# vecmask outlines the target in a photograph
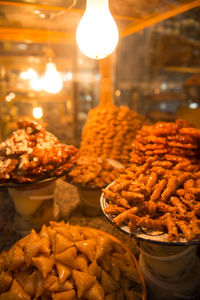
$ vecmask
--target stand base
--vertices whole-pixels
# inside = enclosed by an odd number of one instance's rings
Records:
[[[190,272],[186,278],[175,281],[171,281],[171,282],[158,279],[148,268],[143,259],[142,255],[140,253],[139,262],[140,266],[145,280],[149,289],[150,297],[155,300],[181,300],[185,299],[190,300],[196,300],[200,299],[200,292],[199,288],[200,280],[200,259],[196,256],[196,261]]]

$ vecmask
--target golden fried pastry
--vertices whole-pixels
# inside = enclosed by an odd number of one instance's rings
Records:
[[[58,223],[54,222],[50,222],[50,226],[43,226],[39,234],[33,230],[26,238],[18,241],[8,252],[5,251],[0,254],[0,300],[16,300],[46,299],[61,300],[66,299],[73,300],[77,299],[98,300],[109,298],[112,293],[121,293],[124,300],[128,295],[137,295],[139,300],[141,295],[136,291],[142,288],[136,288],[136,285],[143,285],[144,283],[137,269],[136,262],[129,251],[125,248],[114,238],[98,230],[76,226],[71,226],[62,222]],[[48,247],[50,251],[44,251],[47,245],[45,241],[49,241]],[[44,241],[46,246],[41,246]]]
[[[117,165],[111,161],[106,159],[100,158],[95,155],[90,156],[78,157],[75,167],[72,170],[67,177],[75,183],[80,184],[83,186],[103,187],[107,185],[111,182],[121,174],[124,168],[124,166],[118,163]]]
[[[109,158],[116,160],[122,163],[127,163],[131,149],[131,144],[135,136],[138,131],[147,121],[145,118],[134,111],[132,111],[126,106],[117,107],[113,105],[106,107],[102,107],[100,106],[90,110],[87,121],[83,129],[82,136],[80,151],[80,155],[91,155],[96,154],[98,157]]]
[[[54,135],[47,131],[39,124],[35,121],[18,121],[18,129],[11,134],[0,146],[0,183],[8,182],[25,183],[35,182],[47,178],[60,176],[70,170],[74,164],[75,157],[77,150],[74,146],[62,144],[59,141]]]
[[[151,126],[143,126],[133,143],[133,150],[131,154],[131,161],[130,165],[119,178],[106,189],[102,189],[108,202],[105,212],[113,216],[113,221],[116,226],[119,226],[125,222],[133,232],[137,227],[141,227],[160,230],[168,233],[168,241],[180,240],[183,236],[186,240],[200,239],[200,216],[198,207],[200,207],[200,165],[199,161],[200,153],[200,138],[199,129],[197,129],[191,124],[185,121],[179,120],[173,123],[159,122]]]
[[[0,294],[0,300],[15,300],[13,299],[20,300],[31,300],[31,296],[24,292],[24,291],[20,284],[15,280],[17,279],[13,279],[13,281],[10,290],[4,293]]]
[[[106,107],[99,106],[90,110],[87,120],[82,132],[81,143],[78,156],[79,156],[76,166],[70,173],[70,177],[73,182],[86,186],[104,187],[117,178],[123,170],[124,166],[128,163],[130,154],[132,148],[131,144],[136,135],[136,134],[143,124],[149,123],[147,119],[134,111],[131,111],[128,107],[124,106],[117,107],[113,105]]]

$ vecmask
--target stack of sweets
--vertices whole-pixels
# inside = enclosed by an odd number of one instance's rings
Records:
[[[77,150],[73,145],[62,144],[53,134],[45,130],[40,124],[33,120],[23,120],[17,122],[18,129],[12,132],[12,133],[4,142],[0,144],[0,183],[31,183],[53,177],[58,177],[65,174],[72,168],[75,162]]]
[[[93,229],[76,226],[72,226],[63,222],[58,223],[54,222],[50,222],[50,226],[46,227],[44,224],[39,234],[34,230],[28,235],[14,244],[12,248],[8,251],[3,251],[0,255],[0,300],[27,300],[36,299],[68,300],[83,299],[88,300],[95,299],[99,300],[110,299],[144,299],[139,291],[143,292],[144,288],[143,279],[139,273],[133,256],[127,249],[111,236]]]
[[[74,182],[82,183],[82,185],[94,185],[103,187],[119,176],[124,167],[117,164],[113,164],[113,160],[125,165],[128,163],[130,157],[130,153],[132,149],[131,145],[139,129],[148,122],[145,117],[142,116],[131,110],[126,106],[116,107],[112,105],[110,106],[102,107],[100,106],[95,108],[90,111],[85,125],[83,129],[81,145],[79,152],[80,162],[79,160],[76,167],[70,174]],[[111,158],[112,163],[109,162]]]
[[[134,111],[131,111],[128,107],[124,106],[119,107],[111,106],[103,107],[99,106],[91,110],[89,113],[87,121],[83,129],[82,136],[82,140],[80,150],[81,155],[95,154],[100,157],[105,158],[110,158],[118,161],[125,165],[128,161],[132,150],[131,144],[136,135],[138,131],[147,121],[145,117],[140,115]]]
[[[119,226],[124,222],[129,225],[131,231],[133,231],[138,227],[142,227],[148,229],[162,231],[168,233],[168,241],[179,241],[184,238],[188,240],[200,239],[200,165],[199,161],[200,153],[200,129],[196,129],[193,125],[185,121],[179,120],[173,123],[159,122],[151,126],[144,126],[139,132],[133,144],[133,150],[131,154],[131,163],[129,168],[108,188],[104,190],[105,197],[109,203],[104,212],[113,215],[114,225]]]
[[[66,175],[66,178],[70,176],[72,177],[74,182],[83,186],[98,187],[100,188],[106,185],[107,185],[117,178],[121,174],[124,169],[122,165],[120,164],[116,164],[114,161],[114,166],[111,160],[101,159],[103,158],[98,157],[95,155],[91,156],[80,156],[76,163],[76,167],[71,171],[69,176]]]

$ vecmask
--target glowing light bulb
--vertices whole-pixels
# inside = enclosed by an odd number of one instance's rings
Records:
[[[42,82],[43,88],[46,92],[54,94],[60,92],[63,86],[63,81],[59,72],[57,71],[56,66],[53,62],[48,62],[46,65],[46,70],[44,75],[42,79],[41,78]]]
[[[33,117],[37,119],[39,119],[43,116],[43,112],[42,107],[34,107],[33,110]]]
[[[109,10],[108,0],[87,0],[86,10],[78,25],[76,35],[76,39],[79,47],[82,52],[87,56],[94,59],[101,59],[107,56],[113,52],[117,45],[119,37],[118,29],[114,20]]]
[[[31,68],[30,67],[27,71],[23,72],[21,72],[20,77],[23,79],[28,80],[26,79],[33,80],[34,80],[38,78],[37,72],[33,69]]]

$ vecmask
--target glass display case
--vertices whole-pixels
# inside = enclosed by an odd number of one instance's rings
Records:
[[[199,155],[200,125],[199,121],[200,103],[200,0],[109,0],[109,8],[119,30],[119,42],[115,51],[105,58],[98,60],[88,58],[81,53],[76,43],[76,30],[86,6],[86,0],[22,0],[0,1],[0,137],[1,147],[1,158],[0,217],[0,251],[7,249],[23,235],[22,230],[26,225],[28,232],[34,227],[37,232],[45,221],[40,216],[47,212],[46,225],[51,219],[50,226],[56,228],[47,236],[43,225],[42,235],[51,237],[47,243],[55,248],[58,256],[67,250],[65,231],[54,234],[59,227],[55,220],[66,221],[74,225],[100,229],[122,240],[137,257],[146,282],[151,286],[151,278],[157,283],[151,288],[155,295],[147,294],[148,299],[154,299],[163,292],[163,299],[169,299],[170,282],[176,280],[170,295],[174,300],[183,296],[189,299],[199,299],[199,255],[200,179]],[[106,292],[113,299],[135,299],[129,289],[131,283],[124,278],[124,283],[128,290],[126,298],[121,288],[110,294],[110,286]],[[10,147],[8,136],[17,129],[17,122],[21,119],[32,119],[30,127],[28,121],[18,129],[24,136],[19,135]],[[106,259],[103,267],[106,271],[112,270],[114,280],[110,283],[111,288],[121,271],[112,268]],[[48,294],[52,293],[55,299],[61,299],[58,294],[64,288],[57,279],[56,284]],[[147,300],[143,281],[138,284],[137,299]],[[55,267],[49,277],[41,279],[42,283],[48,278],[57,276],[60,271]],[[17,145],[25,141],[26,148],[18,151]],[[134,273],[125,267],[124,271],[131,278]],[[81,271],[89,270],[90,258]],[[61,151],[64,147],[69,147],[69,156]],[[37,255],[50,253],[38,248]],[[69,164],[60,163],[65,154]],[[36,186],[29,184],[36,174]],[[38,130],[35,120],[45,126]],[[95,299],[93,289],[87,299]],[[192,122],[199,128],[185,122],[179,118]],[[57,246],[58,242],[64,243],[60,251]],[[106,240],[99,240],[103,244],[110,247]],[[189,252],[187,264],[182,264]],[[155,271],[155,278],[147,274]],[[8,168],[13,158],[12,171]],[[79,263],[86,261],[83,254]],[[0,295],[4,289],[0,283]],[[33,230],[31,236],[38,236]],[[73,250],[79,239],[73,243]],[[41,175],[44,181],[37,180]],[[182,251],[186,245],[187,251]],[[0,278],[4,279],[1,271]]]

